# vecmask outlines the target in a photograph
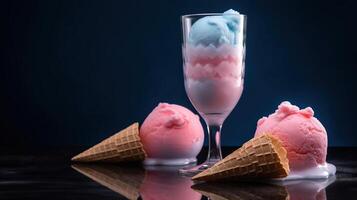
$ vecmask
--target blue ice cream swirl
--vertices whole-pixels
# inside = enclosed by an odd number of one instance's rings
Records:
[[[229,44],[234,45],[238,42],[236,37],[240,30],[239,29],[240,19],[241,15],[237,11],[230,9],[222,14],[221,16],[210,16],[204,17],[198,20],[192,25],[189,35],[188,42],[192,45],[196,46],[200,45],[205,46],[213,46],[217,47],[223,44]]]

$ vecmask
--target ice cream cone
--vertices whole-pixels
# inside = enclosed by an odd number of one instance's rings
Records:
[[[139,133],[139,123],[135,123],[123,130],[108,138],[104,140],[98,144],[88,149],[72,158],[72,161],[81,162],[113,162],[136,161],[143,160],[146,156],[143,146],[140,140]]]
[[[212,181],[226,179],[232,180],[249,178],[279,178],[286,177],[289,172],[289,168],[286,150],[282,146],[279,140],[268,134],[267,134],[254,138],[245,143],[243,146],[210,168],[198,174],[191,179],[201,181]]]
[[[106,187],[115,192],[116,192],[129,199],[138,199],[140,195],[139,192],[140,187],[144,179],[145,175],[145,171],[141,169],[137,168],[127,168],[115,166],[110,166],[81,164],[72,165],[72,168],[96,182]]]

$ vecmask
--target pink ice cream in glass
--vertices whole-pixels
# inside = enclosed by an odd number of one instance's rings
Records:
[[[154,165],[158,164],[161,165],[181,165],[196,162],[196,157],[202,148],[204,139],[204,134],[202,126],[199,120],[199,117],[186,108],[178,105],[165,103],[161,103],[147,116],[140,129],[140,137],[148,157],[145,161],[145,164]]]
[[[313,109],[309,107],[302,109],[286,101],[280,104],[275,112],[267,117],[264,117],[258,120],[255,135],[256,137],[265,134],[270,134],[275,136],[280,140],[287,151],[287,156],[289,160],[289,164],[291,171],[291,177],[298,178],[302,178],[307,177],[311,178],[326,177],[335,173],[335,169],[333,165],[327,165],[326,161],[328,140],[327,139],[327,134],[326,130],[319,120],[315,118]]]
[[[181,169],[180,172],[186,174],[194,174],[204,170],[213,165],[222,158],[220,139],[222,126],[225,120],[235,107],[243,92],[244,78],[245,42],[246,16],[232,9],[222,13],[207,13],[186,15],[182,16],[182,20],[183,42],[182,46],[184,83],[186,92],[192,104],[205,121],[207,125],[208,139],[208,152],[207,160],[201,164],[194,167]]]
[[[186,61],[185,63],[184,72],[186,80],[185,82],[185,86],[187,93],[196,109],[207,119],[208,123],[218,124],[222,124],[224,120],[234,108],[241,96],[243,89],[243,71],[242,48],[237,45],[229,45],[223,44],[218,47],[210,46],[205,47],[203,46],[187,46],[184,53]]]

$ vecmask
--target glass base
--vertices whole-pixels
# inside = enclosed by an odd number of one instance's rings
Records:
[[[169,166],[186,165],[193,163],[194,163],[198,160],[195,158],[187,158],[169,159],[151,158],[146,158],[143,163],[145,165],[158,165]]]
[[[183,168],[179,170],[179,173],[184,176],[192,177],[201,172],[213,166],[213,165],[219,161],[218,159],[216,160],[212,160],[211,158],[211,160],[203,162],[202,164],[191,167],[189,167]]]

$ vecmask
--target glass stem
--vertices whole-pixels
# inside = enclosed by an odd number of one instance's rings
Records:
[[[222,125],[207,125],[209,144],[208,154],[207,158],[207,162],[212,163],[214,163],[222,159],[221,146],[221,131]]]

